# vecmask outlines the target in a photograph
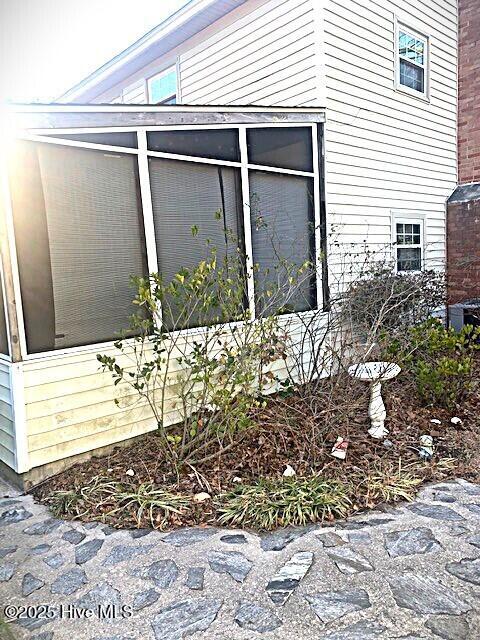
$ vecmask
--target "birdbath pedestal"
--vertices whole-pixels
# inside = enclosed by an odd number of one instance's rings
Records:
[[[368,414],[371,421],[371,427],[367,430],[371,436],[378,439],[384,438],[389,432],[384,425],[386,417],[386,411],[381,392],[381,383],[386,380],[392,379],[400,373],[401,369],[397,364],[386,362],[366,362],[349,367],[348,372],[351,377],[370,383],[371,385],[370,401]]]

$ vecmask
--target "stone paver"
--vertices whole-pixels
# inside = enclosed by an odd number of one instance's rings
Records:
[[[480,637],[480,500],[480,486],[461,480],[423,487],[416,502],[358,515],[346,521],[303,528],[290,528],[260,535],[251,532],[198,527],[163,533],[146,529],[120,531],[102,523],[67,522],[53,518],[44,506],[0,483],[0,616],[7,617],[15,640],[229,640],[362,640],[475,640]],[[11,605],[29,607],[30,617],[13,620],[7,614]],[[50,606],[52,614],[47,617],[32,614],[39,605]]]

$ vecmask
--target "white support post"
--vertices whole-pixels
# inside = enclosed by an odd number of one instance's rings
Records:
[[[13,413],[15,434],[14,438],[15,444],[15,471],[18,473],[24,473],[30,470],[26,417],[24,379],[23,363],[12,363],[9,368],[10,372],[10,379],[11,393],[13,404]]]
[[[313,153],[314,185],[314,200],[313,198],[314,210],[315,255],[316,287],[316,296],[317,308],[323,308],[323,276],[321,248],[322,250],[321,233],[320,206],[320,175],[317,125],[312,125],[312,149]]]
[[[255,318],[254,278],[254,266],[251,227],[251,222],[249,178],[246,127],[244,126],[239,126],[239,141],[241,164],[242,203],[243,207],[244,235],[246,260],[247,292],[251,319]]]

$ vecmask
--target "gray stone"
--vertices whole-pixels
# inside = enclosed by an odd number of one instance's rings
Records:
[[[329,548],[346,544],[345,540],[337,534],[332,532],[325,532],[327,533],[317,534],[316,537],[322,544],[324,548]]]
[[[49,566],[54,569],[61,567],[65,562],[65,561],[61,554],[57,553],[53,555],[43,559],[43,562]]]
[[[133,603],[133,609],[137,611],[152,605],[158,601],[160,595],[155,589],[151,588],[150,589],[140,592],[135,596]]]
[[[334,631],[323,636],[321,640],[374,640],[381,637],[386,628],[377,622],[365,621],[360,621],[352,625],[344,628],[340,630]]]
[[[472,607],[457,595],[452,589],[429,577],[406,572],[402,575],[395,576],[387,578],[393,596],[398,606],[409,609],[422,614],[450,614],[457,615],[468,612]]]
[[[402,531],[395,531],[384,534],[385,548],[391,557],[395,557],[411,555],[437,551],[442,549],[441,545],[435,537],[430,529],[423,527]]]
[[[74,593],[88,582],[86,575],[83,569],[76,567],[59,575],[54,581],[51,586],[51,592],[55,594],[70,595]]]
[[[466,581],[476,585],[480,585],[480,558],[475,559],[463,559],[458,562],[453,562],[446,565],[446,570],[451,574],[464,581]]]
[[[211,551],[207,553],[207,559],[212,570],[218,573],[228,573],[236,582],[243,582],[249,573],[253,565],[253,563],[242,554],[240,552],[232,551]]]
[[[214,528],[188,528],[184,529],[179,529],[168,534],[163,539],[162,541],[177,547],[187,546],[199,543],[209,538],[218,531]]]
[[[93,539],[81,544],[75,548],[75,560],[76,564],[83,564],[95,557],[103,545],[104,541],[103,539]]]
[[[467,542],[472,545],[476,547],[480,548],[480,534],[478,534],[476,535],[471,536],[465,540],[467,541]]]
[[[41,633],[36,635],[31,638],[31,640],[52,640],[54,635],[53,632],[43,632]]]
[[[339,570],[343,573],[348,575],[366,571],[372,571],[374,568],[370,562],[362,555],[348,547],[340,547],[327,552],[329,556],[335,563]]]
[[[102,530],[105,536],[109,536],[118,532],[118,529],[115,528],[109,525],[108,525],[104,527],[103,526]]]
[[[136,539],[144,537],[149,534],[152,533],[152,529],[136,529],[130,531],[130,536],[131,534],[132,539]]]
[[[116,589],[106,582],[102,582],[90,590],[75,602],[75,606],[81,609],[89,609],[97,612],[99,605],[112,605],[116,608],[121,606],[121,598],[120,591]],[[114,617],[107,617],[104,621],[113,621]]]
[[[225,543],[228,544],[244,544],[248,543],[246,537],[242,534],[233,534],[231,535],[227,535],[221,536],[220,540]]]
[[[425,626],[437,636],[446,640],[469,640],[470,636],[470,631],[468,622],[463,617],[457,616],[440,616],[436,617],[431,617],[425,622]]]
[[[45,553],[51,549],[51,545],[49,544],[39,544],[34,547],[29,551],[29,555],[41,555]]]
[[[438,492],[440,493],[434,493],[433,498],[436,501],[446,503],[452,503],[456,502],[456,498],[454,496],[444,493]]]
[[[212,623],[215,619],[222,605],[222,601],[214,599],[203,598],[195,600],[189,599],[182,601],[176,602],[161,610],[156,614],[151,624],[154,634],[156,640],[181,640],[187,636],[199,631],[205,631]]]
[[[23,506],[18,508],[10,509],[3,512],[0,516],[0,527],[15,523],[17,523],[32,517],[32,513],[28,512]]]
[[[89,530],[91,530],[97,527],[99,523],[95,522],[86,522],[88,523],[83,523],[83,528]]]
[[[18,548],[17,546],[12,546],[14,547],[8,547],[0,548],[0,559],[4,558],[5,557],[10,554],[14,553]]]
[[[263,633],[273,631],[281,626],[282,622],[277,616],[267,609],[250,602],[244,601],[239,604],[234,617],[234,621],[242,628],[259,633]]]
[[[382,526],[391,522],[392,522],[392,518],[373,517],[367,520],[350,520],[345,522],[341,522],[336,525],[340,528],[350,530],[354,530],[361,529],[367,527],[373,527]]]
[[[313,552],[296,552],[288,562],[284,564],[281,568],[268,583],[266,589],[267,594],[274,603],[281,606],[285,603],[303,578],[309,570],[313,562]]]
[[[456,537],[464,535],[470,532],[469,528],[463,525],[460,524],[456,524],[449,527],[448,531],[450,535]]]
[[[480,504],[477,504],[474,503],[470,504],[466,504],[464,505],[469,511],[478,516],[480,516]]]
[[[279,551],[284,549],[289,544],[302,536],[307,532],[307,528],[293,528],[293,527],[275,531],[264,535],[261,539],[261,547],[263,551]]]
[[[16,563],[9,562],[5,562],[0,564],[0,582],[5,582],[11,579],[15,571],[16,567]]]
[[[86,535],[85,533],[78,531],[74,529],[71,529],[63,533],[62,538],[63,539],[74,545],[77,545],[85,539]]]
[[[154,547],[154,545],[144,545],[146,546],[136,545],[129,546],[127,545],[120,545],[113,548],[107,557],[103,561],[103,566],[113,566],[121,562],[129,560],[136,556],[149,553]]]
[[[407,509],[416,514],[427,518],[431,518],[436,520],[451,521],[462,521],[465,519],[460,514],[451,508],[443,505],[437,505],[419,502],[408,505]]]
[[[188,569],[187,577],[185,583],[188,588],[194,590],[203,590],[205,569],[202,567],[193,567]]]
[[[361,589],[349,589],[351,590],[323,592],[305,596],[306,600],[310,603],[311,607],[322,622],[329,623],[342,617],[348,613],[369,608],[371,605],[368,594],[365,590]]]
[[[58,615],[58,613],[54,611],[54,615],[50,618],[35,616],[28,617],[19,619],[18,622],[19,626],[30,631],[38,629],[46,625],[51,623]]]
[[[352,544],[367,545],[371,544],[372,540],[371,535],[365,531],[359,530],[353,531],[347,533],[349,543]]]
[[[52,518],[46,520],[32,525],[23,530],[23,533],[30,535],[47,535],[51,533],[56,529],[63,525],[62,521]]]
[[[0,500],[0,508],[2,508],[16,504],[21,504],[21,500],[17,499],[7,498],[3,498],[1,499]]]
[[[137,640],[132,636],[119,636],[121,635],[107,636],[104,635],[100,636],[96,636],[91,640]]]
[[[35,591],[41,588],[45,585],[45,581],[35,577],[30,572],[24,575],[22,583],[22,595],[25,597],[29,595]]]
[[[146,567],[133,570],[133,576],[139,577],[153,581],[158,588],[165,589],[170,587],[177,579],[179,572],[178,567],[173,560],[168,559],[166,560],[159,560]]]
[[[462,487],[462,488],[467,494],[476,496],[480,496],[480,485],[475,484],[470,482],[463,479],[458,479],[457,478],[456,483]]]

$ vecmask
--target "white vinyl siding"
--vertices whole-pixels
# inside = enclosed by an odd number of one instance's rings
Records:
[[[15,469],[15,434],[13,412],[12,389],[10,371],[11,365],[0,360],[0,460],[10,467]]]
[[[327,0],[324,23],[327,105],[327,120],[325,139],[327,213],[332,241],[329,264],[334,279],[340,279],[346,252],[364,252],[366,243],[371,250],[382,252],[382,247],[392,239],[391,209],[397,212],[421,210],[425,217],[425,267],[443,267],[445,258],[445,203],[456,182],[456,0],[391,1]],[[420,33],[428,33],[430,38],[430,103],[395,90],[395,19],[401,24],[411,25]],[[375,57],[370,55],[371,43],[375,43]]]

